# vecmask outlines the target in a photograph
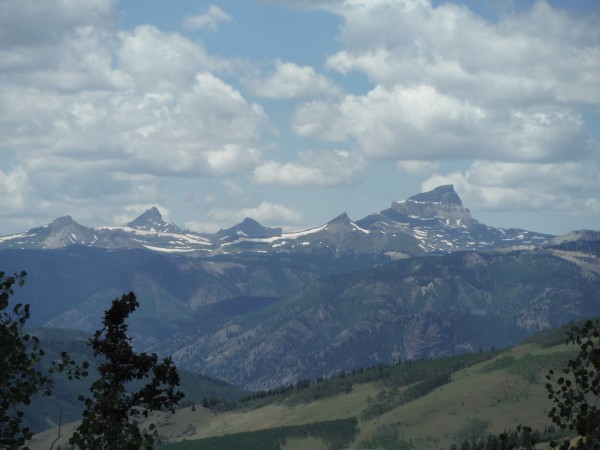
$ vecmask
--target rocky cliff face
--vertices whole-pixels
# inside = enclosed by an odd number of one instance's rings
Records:
[[[444,225],[454,228],[470,229],[479,222],[472,218],[469,210],[462,205],[462,202],[454,190],[453,184],[437,187],[437,188],[429,192],[415,195],[404,201],[394,202],[390,209],[390,213],[397,217],[432,219],[441,219]]]

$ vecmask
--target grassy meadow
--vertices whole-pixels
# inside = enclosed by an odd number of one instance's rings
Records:
[[[574,348],[559,344],[555,332],[507,350],[484,352],[447,358],[375,367],[337,376],[317,383],[308,383],[300,389],[291,387],[282,393],[274,393],[239,403],[215,406],[218,410],[205,408],[198,404],[179,409],[173,414],[161,412],[153,415],[151,420],[158,425],[161,444],[158,448],[184,450],[189,448],[266,449],[271,448],[284,450],[349,448],[354,449],[449,449],[452,445],[490,434],[498,434],[523,424],[542,431],[551,424],[547,414],[551,404],[545,389],[545,375],[549,369],[562,367],[573,352]],[[36,436],[30,445],[31,449],[47,449],[58,436],[58,430],[54,428]],[[61,437],[53,447],[65,448],[66,439],[73,428],[73,424],[61,427]],[[227,436],[226,440],[213,439],[220,436]]]

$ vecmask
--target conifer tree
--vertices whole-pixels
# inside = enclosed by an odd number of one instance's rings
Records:
[[[84,450],[127,450],[152,449],[157,433],[156,427],[152,423],[145,429],[140,429],[140,419],[155,410],[167,409],[174,413],[174,407],[183,396],[181,392],[174,390],[180,381],[178,372],[171,359],[166,357],[160,364],[156,354],[135,353],[132,348],[125,321],[139,305],[134,293],[130,293],[114,300],[110,309],[105,312],[102,329],[97,331],[89,343],[94,352],[94,356],[100,359],[98,370],[100,377],[90,386],[91,398],[79,397],[86,405],[82,421],[69,442]],[[141,389],[132,392],[128,391],[131,381],[150,379]]]
[[[12,449],[21,448],[32,435],[29,428],[22,425],[23,414],[23,406],[29,404],[32,396],[39,391],[46,395],[51,395],[51,380],[40,371],[38,364],[45,352],[40,348],[38,338],[25,332],[24,327],[30,316],[29,305],[18,304],[10,305],[10,297],[14,294],[13,285],[23,286],[25,279],[26,272],[9,276],[0,271],[0,448]]]
[[[551,443],[552,446],[564,450],[572,448],[579,449],[600,449],[600,322],[589,320],[582,326],[572,326],[569,331],[567,342],[579,346],[579,351],[575,358],[568,361],[567,365],[560,374],[556,374],[551,370],[547,376],[546,389],[554,405],[548,414],[552,421],[562,429],[568,429],[576,431],[580,437],[572,447],[568,439],[560,443]]]

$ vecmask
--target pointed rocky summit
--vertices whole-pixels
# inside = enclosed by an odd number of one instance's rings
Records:
[[[345,212],[328,222],[325,229],[330,232],[341,232],[356,229],[352,226],[352,222],[348,215]]]
[[[173,223],[164,221],[159,211],[155,206],[146,211],[134,220],[126,224],[127,227],[133,228],[141,230],[168,233],[182,233],[182,230]]]

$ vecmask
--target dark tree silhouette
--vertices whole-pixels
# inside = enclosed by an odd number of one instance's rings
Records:
[[[30,428],[22,425],[23,407],[29,404],[33,395],[38,394],[49,396],[52,392],[53,382],[49,375],[55,372],[65,372],[69,379],[87,376],[88,363],[84,361],[80,367],[66,352],[62,352],[59,360],[53,362],[47,376],[39,367],[45,352],[41,349],[38,337],[23,331],[30,316],[30,305],[17,303],[13,306],[10,305],[10,297],[14,294],[13,285],[23,286],[27,273],[23,271],[10,277],[0,270],[0,449],[28,449],[23,445],[33,436]]]
[[[37,364],[45,353],[40,347],[38,338],[24,332],[24,327],[30,316],[29,305],[17,304],[11,307],[9,300],[13,293],[13,285],[23,286],[27,272],[23,272],[8,277],[4,272],[0,272],[0,448],[12,449],[21,448],[32,435],[30,428],[22,426],[23,406],[29,404],[31,396],[40,391],[47,396],[51,394],[51,380],[40,371]]]
[[[581,436],[573,446],[566,440],[560,443],[552,442],[552,446],[564,450],[572,448],[579,449],[600,449],[600,412],[599,408],[600,394],[600,325],[598,320],[594,321],[589,320],[582,326],[572,326],[568,333],[569,337],[567,343],[578,345],[580,349],[575,358],[570,359],[560,375],[551,370],[547,376],[546,388],[554,405],[548,414],[552,421],[562,429],[574,430]]]
[[[105,313],[102,329],[97,331],[89,342],[95,357],[100,357],[101,362],[98,367],[100,378],[90,386],[91,398],[79,397],[86,405],[82,421],[69,442],[84,450],[127,450],[152,449],[157,432],[154,425],[150,424],[147,429],[141,430],[138,420],[142,416],[147,418],[149,411],[167,409],[174,413],[174,407],[183,396],[181,392],[174,390],[180,381],[178,372],[170,357],[159,363],[156,354],[137,354],[133,352],[125,321],[140,304],[132,292],[112,301],[112,307]],[[150,379],[141,389],[129,393],[130,381]]]

